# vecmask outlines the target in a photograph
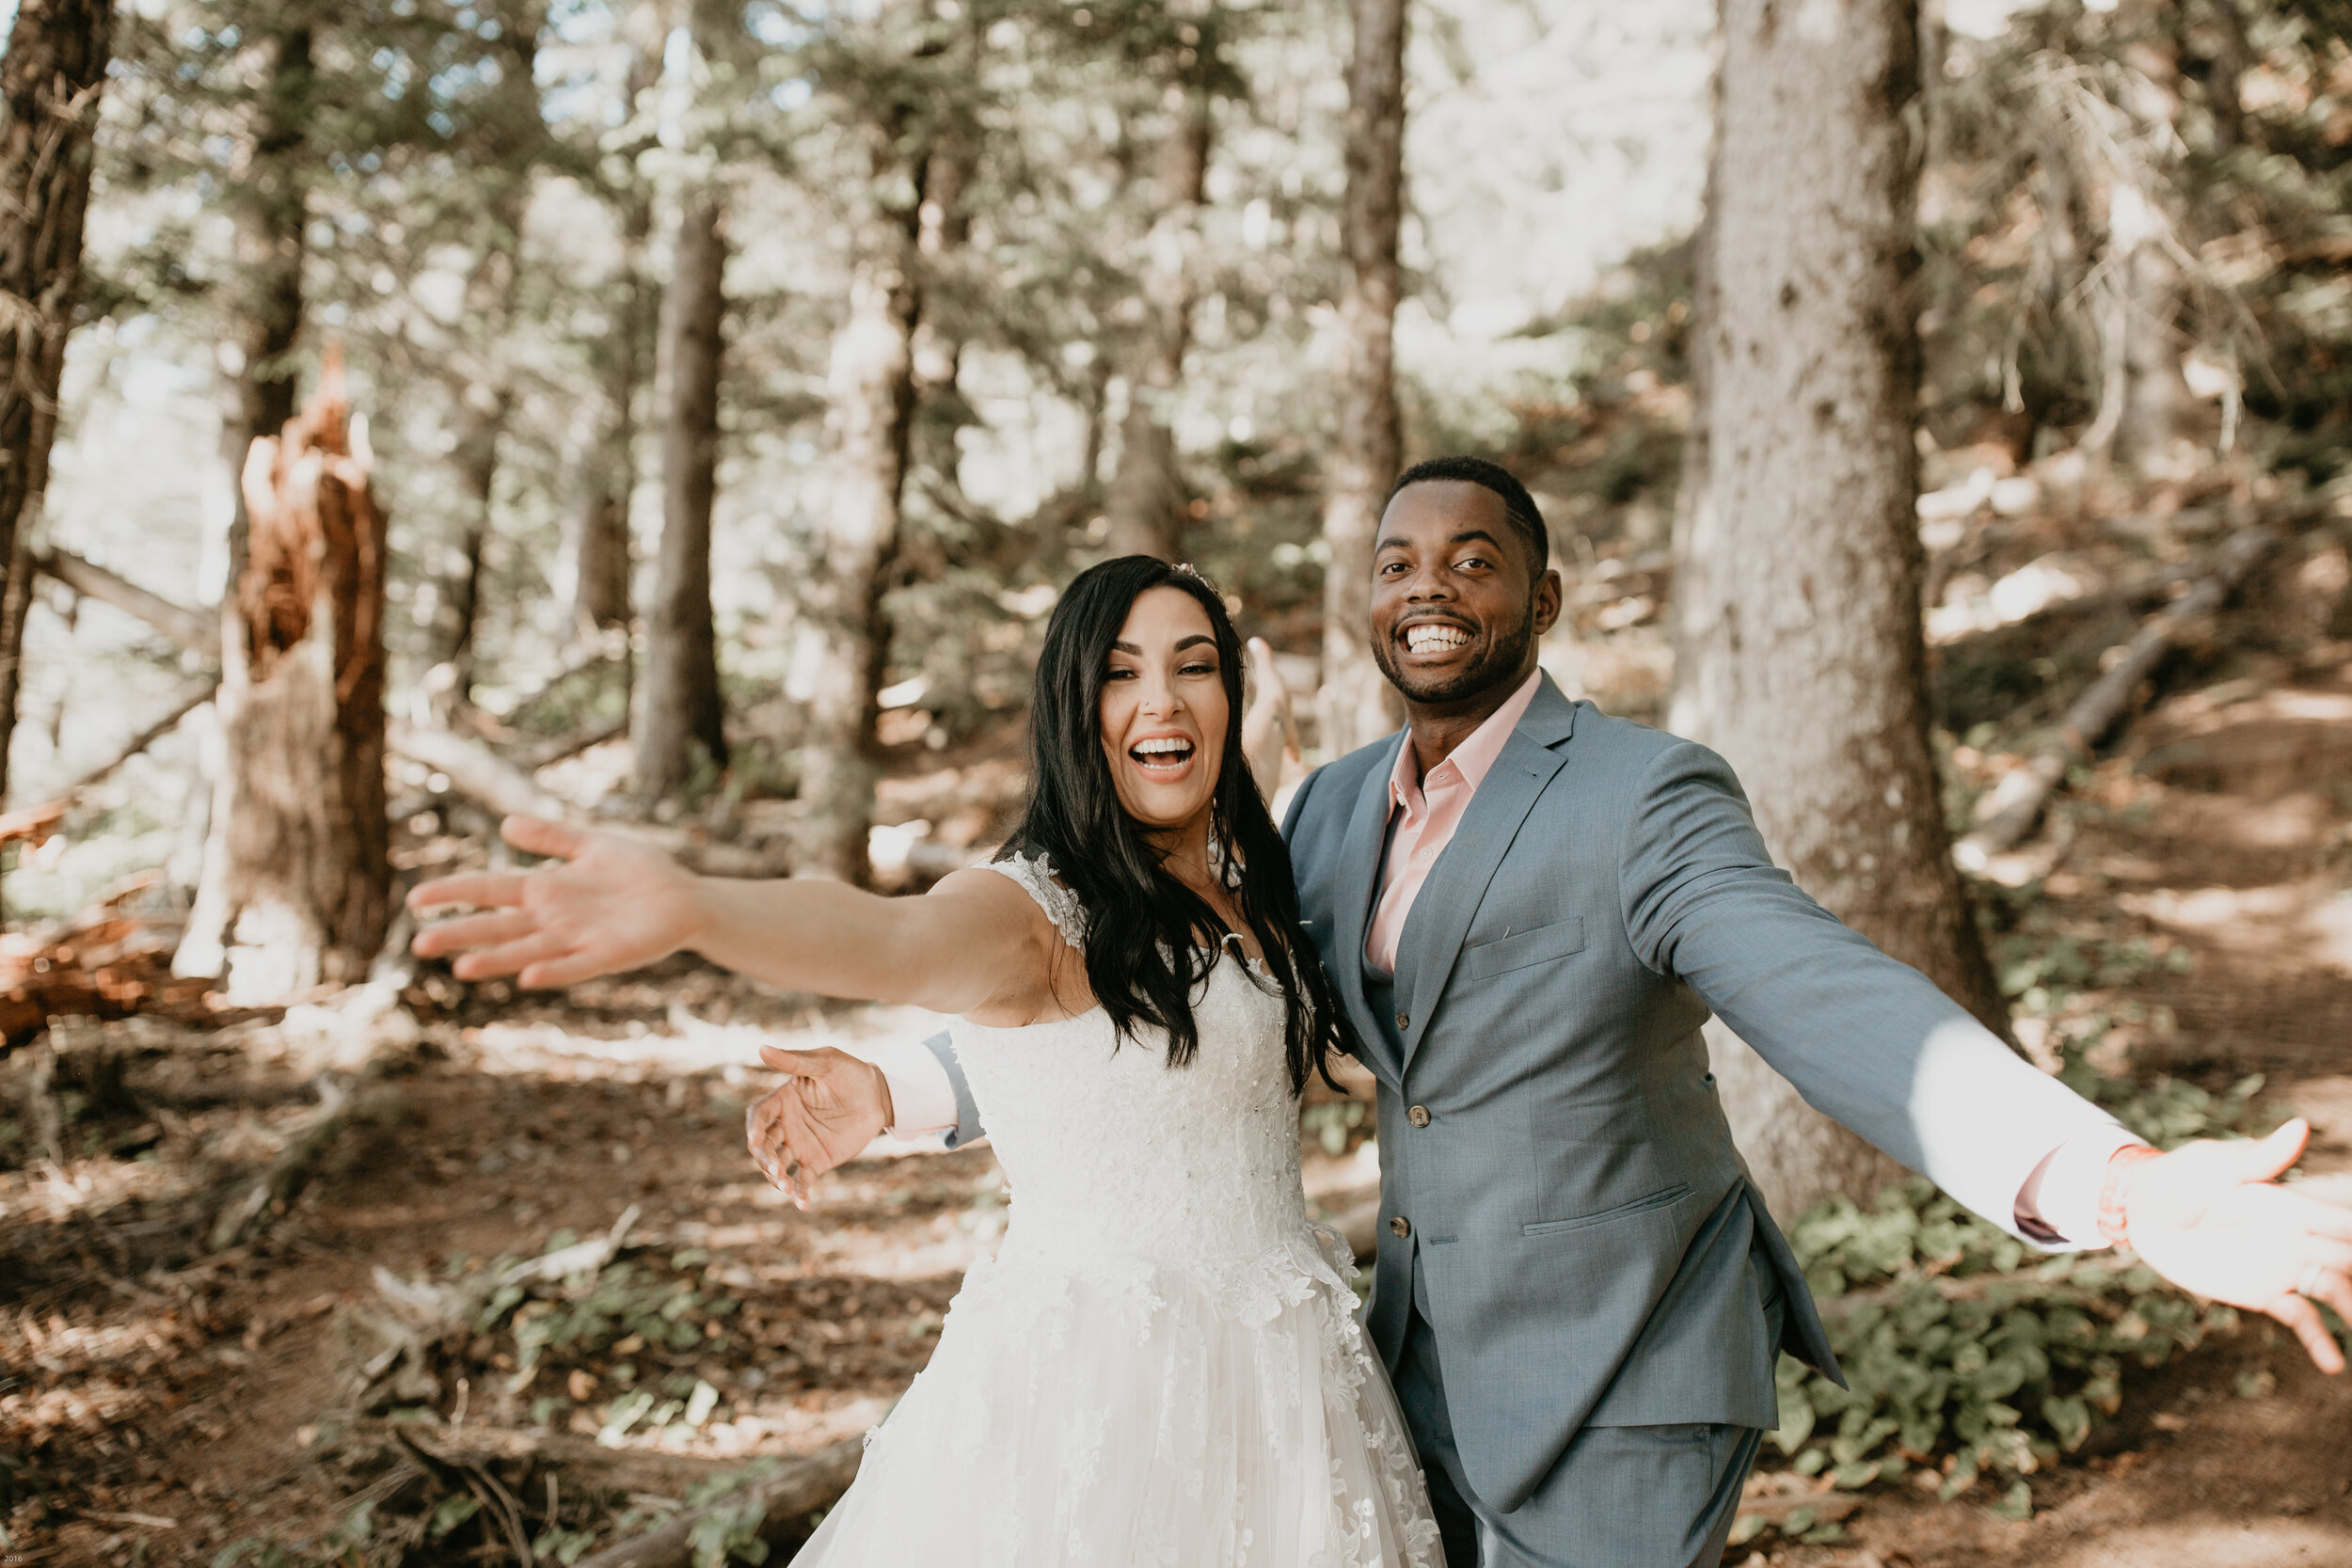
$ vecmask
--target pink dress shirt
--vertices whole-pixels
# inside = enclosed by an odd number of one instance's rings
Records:
[[[1364,959],[1382,973],[1393,974],[1400,939],[1418,894],[1462,820],[1471,800],[1531,705],[1544,678],[1539,669],[1493,714],[1423,778],[1409,736],[1401,747],[1389,782],[1392,814],[1398,812],[1377,902],[1367,930]],[[2097,1230],[2098,1200],[2108,1161],[2119,1148],[2141,1140],[2121,1132],[2076,1139],[2043,1153],[2017,1196],[2014,1214],[2020,1229],[2049,1247],[2096,1247],[2104,1244]],[[938,1060],[918,1041],[895,1041],[872,1053],[891,1089],[896,1122],[889,1132],[901,1138],[915,1138],[951,1129],[958,1119],[953,1087]],[[2001,1130],[1985,1129],[1987,1143],[1998,1143]]]
[[[1534,700],[1544,675],[1538,669],[1511,697],[1423,778],[1409,736],[1400,748],[1390,782],[1392,816],[1400,814],[1391,841],[1380,895],[1367,931],[1365,959],[1381,973],[1393,974],[1403,928],[1430,869],[1451,841],[1470,800]]]

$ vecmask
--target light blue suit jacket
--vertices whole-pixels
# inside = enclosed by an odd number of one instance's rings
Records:
[[[1773,1364],[1781,1347],[1834,1375],[1836,1367],[1805,1284],[1733,1148],[1699,1031],[1711,1009],[1828,1115],[2006,1227],[2026,1172],[1977,1147],[1981,1129],[2003,1126],[2002,1147],[2049,1149],[2113,1120],[2020,1058],[1915,971],[1888,958],[1821,909],[1772,863],[1728,765],[1705,748],[1570,702],[1547,676],[1419,893],[1401,938],[1391,995],[1369,983],[1360,961],[1387,833],[1390,780],[1402,732],[1316,770],[1299,788],[1285,823],[1305,920],[1378,1081],[1383,1224],[1405,1220],[1407,1235],[1382,1234],[1367,1323],[1392,1368],[1417,1299],[1436,1334],[1454,1438],[1469,1481],[1487,1505],[1506,1512],[1526,1500],[1583,1426],[1708,1422],[1777,1426]],[[1768,1343],[1762,1294],[1774,1272],[1788,1302],[1782,1345]],[[981,1131],[945,1037],[934,1043],[957,1087],[961,1140]]]

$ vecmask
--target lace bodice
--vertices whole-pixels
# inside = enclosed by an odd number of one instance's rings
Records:
[[[1162,1267],[1232,1267],[1279,1253],[1324,1252],[1307,1217],[1301,1188],[1296,1113],[1283,1057],[1284,1006],[1279,993],[1229,950],[1213,965],[1193,1001],[1200,1048],[1192,1062],[1171,1069],[1158,1030],[1120,1041],[1100,1006],[1065,1021],[996,1029],[959,1021],[951,1027],[955,1047],[1013,1196],[1003,1256],[1124,1259]],[[1027,889],[1074,949],[1083,945],[1085,913],[1044,860],[1015,857],[992,866]]]

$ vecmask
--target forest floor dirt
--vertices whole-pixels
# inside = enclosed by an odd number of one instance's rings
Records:
[[[849,1045],[929,1028],[916,1012],[813,1006],[682,962],[546,1002],[478,989],[441,1015],[308,1190],[259,1242],[204,1257],[168,1219],[240,1157],[250,1164],[306,1113],[294,1063],[268,1027],[182,1037],[137,1056],[131,1081],[153,1122],[145,1157],[84,1156],[0,1173],[0,1519],[12,1537],[0,1563],[205,1562],[237,1541],[319,1542],[367,1488],[372,1422],[350,1409],[383,1272],[445,1280],[608,1227],[633,1203],[644,1280],[695,1286],[682,1338],[586,1336],[512,1392],[513,1340],[480,1335],[419,1401],[412,1433],[446,1449],[471,1431],[537,1447],[569,1487],[602,1487],[612,1513],[758,1455],[803,1453],[875,1422],[922,1365],[961,1275],[1002,1228],[1003,1181],[986,1148],[944,1154],[881,1148],[824,1181],[811,1212],[796,1212],[760,1180],[742,1151],[740,1115],[764,1084],[753,1047],[767,1039]],[[2152,969],[2131,990],[2158,1018],[2133,1046],[2133,1069],[2168,1071],[2218,1090],[2248,1071],[2268,1074],[2265,1101],[2314,1121],[2313,1177],[2352,1187],[2352,643],[2315,641],[2290,655],[2247,657],[2160,703],[2066,808],[2041,907],[2087,931],[2167,938],[2192,956],[2183,971]],[[2287,1338],[2258,1322],[2128,1386],[2122,1413],[2078,1455],[2032,1478],[2033,1517],[1999,1518],[1990,1481],[1948,1503],[1901,1491],[1870,1496],[1834,1544],[1752,1542],[1733,1563],[1938,1568],[1994,1561],[2060,1568],[2352,1568],[2352,1378],[2320,1377]],[[611,1431],[623,1387],[678,1393],[697,1383],[714,1390],[699,1419]],[[1365,1149],[1311,1158],[1311,1185],[1334,1213],[1361,1198],[1375,1171]]]

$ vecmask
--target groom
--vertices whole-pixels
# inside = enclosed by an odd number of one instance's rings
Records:
[[[2352,1214],[2270,1183],[2298,1155],[2307,1129],[2294,1123],[2259,1144],[2201,1144],[2158,1157],[2107,1116],[2026,1063],[1926,980],[1836,921],[1772,863],[1733,774],[1712,752],[1571,701],[1536,666],[1537,641],[1561,606],[1543,521],[1525,488],[1497,465],[1458,456],[1418,465],[1397,482],[1375,542],[1371,644],[1407,705],[1407,729],[1318,769],[1299,788],[1285,823],[1305,921],[1377,1077],[1384,1228],[1367,1318],[1422,1456],[1451,1563],[1677,1568],[1717,1563],[1761,1437],[1778,1423],[1773,1369],[1782,1349],[1836,1377],[1836,1363],[1798,1265],[1747,1178],[1719,1103],[1699,1026],[1717,1013],[1816,1105],[1986,1217],[2045,1247],[2128,1243],[2176,1284],[2285,1321],[2330,1372],[2344,1364],[2312,1301],[2352,1316]],[[812,1174],[839,1162],[879,1130],[982,1132],[945,1037],[879,1069],[834,1053],[767,1053],[797,1077],[775,1098],[780,1136]]]

